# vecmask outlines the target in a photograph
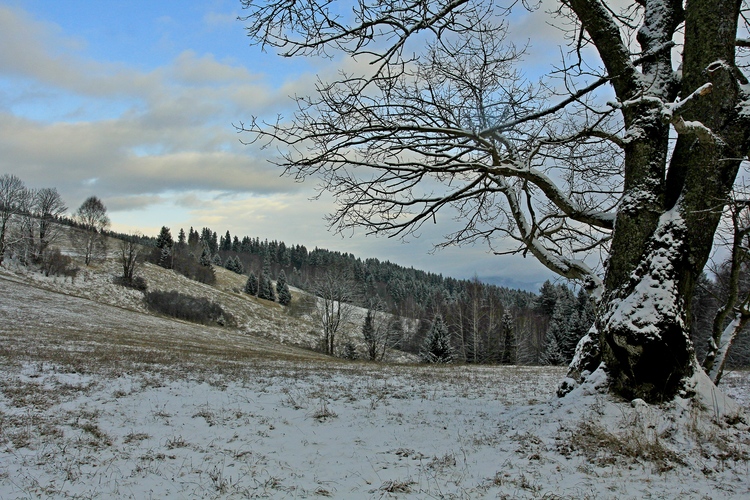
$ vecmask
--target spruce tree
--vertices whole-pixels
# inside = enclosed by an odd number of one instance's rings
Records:
[[[170,247],[164,246],[160,251],[158,262],[157,264],[161,267],[168,269],[171,269],[171,252]]]
[[[226,251],[231,251],[232,249],[232,239],[229,231],[227,230],[225,235],[221,240],[221,250]]]
[[[217,253],[213,255],[212,260],[212,264],[217,265],[215,266],[220,266],[222,265],[222,261],[221,256]]]
[[[433,321],[430,329],[425,339],[421,353],[423,361],[430,363],[449,363],[453,361],[454,357],[453,349],[450,343],[450,335],[441,315],[438,314]]]
[[[209,248],[205,245],[203,245],[202,251],[201,255],[199,259],[200,264],[205,267],[210,267],[211,265],[211,254]]]
[[[290,304],[292,300],[292,296],[287,283],[287,279],[284,270],[281,271],[277,279],[276,288],[276,293],[278,298],[278,302],[283,306],[286,306]]]
[[[543,364],[556,366],[563,365],[565,361],[562,351],[555,335],[549,330],[545,339],[545,348],[541,360]]]
[[[243,265],[239,257],[240,256],[235,256],[234,259],[234,269],[232,270],[238,274],[244,274],[245,270]]]
[[[251,271],[248,277],[245,287],[244,291],[250,295],[254,296],[258,295],[259,288],[259,284],[258,279],[255,274]]]
[[[174,243],[173,238],[171,234],[170,228],[167,227],[163,225],[156,240],[156,247],[160,249],[167,247],[171,248]]]
[[[260,278],[259,287],[258,297],[264,299],[274,301],[275,299],[271,280],[270,275],[270,263],[267,253],[264,260],[262,273]]]
[[[200,236],[198,232],[194,230],[192,226],[191,225],[188,235],[188,240],[187,242],[189,247],[193,248],[197,246],[199,244],[200,240]]]

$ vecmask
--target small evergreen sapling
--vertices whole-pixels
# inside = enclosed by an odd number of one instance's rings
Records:
[[[245,292],[253,296],[257,296],[259,289],[259,284],[258,279],[255,274],[251,271],[245,286]]]
[[[453,361],[454,357],[454,353],[453,348],[450,343],[450,335],[441,315],[437,315],[433,321],[430,329],[428,332],[424,342],[421,354],[423,361],[430,363],[449,363]]]

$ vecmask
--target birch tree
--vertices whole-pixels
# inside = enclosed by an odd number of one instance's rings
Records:
[[[266,123],[256,119],[242,126],[252,140],[280,148],[279,165],[287,174],[301,180],[314,175],[339,203],[329,222],[338,231],[361,226],[368,232],[402,236],[419,233],[424,226],[452,216],[462,223],[437,246],[485,241],[495,252],[530,255],[561,276],[578,281],[600,299],[594,325],[580,343],[560,395],[589,380],[593,371],[605,371],[611,393],[656,402],[694,394],[694,375],[700,371],[688,333],[691,293],[708,259],[719,220],[748,149],[748,83],[737,51],[747,46],[741,0],[641,0],[618,2],[599,0],[560,0],[548,17],[564,37],[560,58],[550,60],[550,74],[537,83],[523,77],[524,48],[510,43],[511,14],[530,6],[527,2],[492,0],[359,0],[351,2],[244,0],[248,36],[265,48],[275,48],[284,56],[345,56],[370,65],[330,81],[318,81],[315,94],[297,97],[295,116]]]
[[[750,292],[741,289],[742,275],[747,276],[749,254],[748,237],[750,233],[750,199],[733,199],[728,208],[731,225],[731,252],[728,264],[729,270],[726,288],[726,300],[718,309],[713,320],[708,350],[703,363],[703,367],[711,379],[716,385],[720,382],[729,352],[736,338],[750,320]]]

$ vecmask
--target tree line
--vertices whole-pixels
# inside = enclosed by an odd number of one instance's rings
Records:
[[[336,328],[348,313],[335,304],[344,302],[367,309],[362,334],[365,343],[358,356],[381,360],[387,349],[395,348],[420,355],[425,361],[488,364],[570,364],[577,345],[593,324],[597,306],[585,289],[570,289],[565,283],[544,282],[538,294],[483,283],[477,279],[461,280],[402,266],[375,258],[360,259],[352,254],[317,248],[309,250],[303,245],[230,234],[228,230],[221,235],[209,228],[180,230],[176,239],[165,225],[157,236],[130,235],[110,232],[106,206],[95,196],[88,197],[70,218],[66,214],[67,207],[55,188],[27,189],[18,177],[6,174],[0,177],[0,265],[7,254],[24,264],[37,264],[45,274],[76,273],[72,257],[61,254],[57,245],[63,224],[77,228],[67,236],[78,257],[87,265],[107,254],[106,236],[121,240],[117,253],[124,270],[119,282],[145,291],[147,285],[135,273],[140,261],[146,260],[210,285],[215,282],[214,265],[248,276],[243,291],[258,298],[292,305],[291,285],[318,296],[329,310],[318,313],[322,334],[321,349],[330,354],[351,357],[356,354],[346,339],[336,339]],[[735,226],[744,230],[737,245],[738,253],[716,268],[713,280],[703,275],[693,297],[694,315],[689,329],[700,359],[709,358],[716,329],[723,330],[734,323],[727,313],[720,317],[720,312],[735,309],[748,302],[750,283],[747,278],[747,226],[740,218]],[[738,331],[733,349],[726,354],[728,366],[750,365],[750,338]]]

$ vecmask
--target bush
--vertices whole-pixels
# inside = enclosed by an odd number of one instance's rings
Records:
[[[113,278],[113,282],[118,285],[125,287],[134,289],[140,291],[147,291],[147,284],[146,280],[142,277],[136,276],[131,279],[126,278],[122,276],[118,276]]]
[[[61,276],[75,278],[80,268],[72,266],[73,261],[71,257],[62,254],[58,248],[48,248],[41,254],[39,262],[41,269],[45,276]]]
[[[213,268],[209,266],[204,266],[190,254],[187,255],[177,254],[174,259],[174,270],[187,277],[196,281],[206,284],[211,285],[215,284],[216,280],[215,274]]]
[[[235,326],[236,322],[231,314],[224,311],[220,305],[207,299],[189,296],[173,290],[168,292],[158,291],[145,292],[144,299],[148,309],[179,319],[208,325]]]
[[[174,254],[170,260],[171,268],[175,271],[184,276],[195,281],[206,284],[211,285],[215,284],[216,279],[213,267],[201,265],[194,255],[186,252],[185,250],[173,249]],[[146,255],[146,261],[162,267],[169,268],[166,264],[166,262],[162,257],[162,251],[158,248],[154,248]]]

